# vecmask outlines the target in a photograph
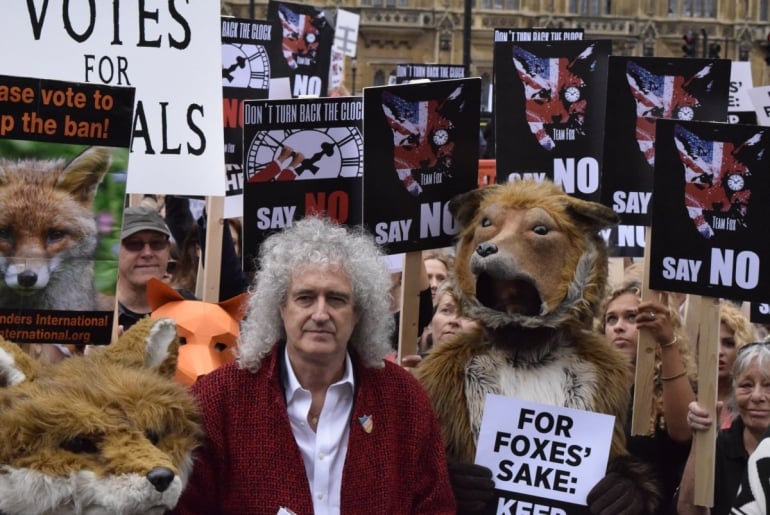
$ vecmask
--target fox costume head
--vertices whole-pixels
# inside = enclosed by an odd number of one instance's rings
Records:
[[[597,308],[603,296],[607,278],[607,251],[598,231],[615,225],[619,217],[609,208],[600,204],[571,197],[552,182],[517,181],[504,185],[493,185],[456,196],[448,205],[461,227],[455,273],[461,292],[459,298],[468,303],[468,314],[492,328],[512,326],[553,328],[576,322],[590,327]]]
[[[93,210],[93,202],[98,188],[109,168],[111,160],[110,150],[102,147],[91,147],[70,161],[63,159],[28,159],[14,160],[0,159],[0,308],[21,308],[83,310],[94,310],[93,271],[93,257],[97,244],[97,228]]]
[[[147,284],[147,297],[152,310],[151,316],[157,318],[168,317],[176,321],[180,344],[177,369],[173,379],[190,387],[202,376],[227,363],[234,362],[240,322],[245,313],[245,303],[249,295],[244,293],[218,303],[185,299],[180,293],[163,281],[152,277]]]
[[[33,360],[16,346],[0,338],[0,513],[6,515],[161,514],[175,506],[192,469],[192,452],[202,438],[197,407],[185,388],[171,379],[176,367],[178,341],[174,320],[145,318],[133,326],[113,344],[95,349],[87,355],[68,358],[54,366]]]

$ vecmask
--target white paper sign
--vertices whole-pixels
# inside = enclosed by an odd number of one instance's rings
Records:
[[[0,69],[3,74],[136,87],[136,104],[127,189],[128,193],[152,193],[223,196],[225,189],[221,69],[220,2],[180,0],[114,1],[29,0],[4,2],[0,19],[0,36],[4,49],[0,58]]]
[[[751,63],[747,61],[731,61],[731,70],[728,109],[729,112],[740,112],[753,111],[753,107],[748,95],[748,91],[753,87],[753,81],[751,71]]]
[[[333,47],[347,56],[352,57],[356,56],[360,15],[354,13],[343,9],[337,9],[334,43]]]
[[[614,416],[536,403],[490,394],[486,397],[475,462],[492,470],[496,489],[539,498],[584,506],[590,489],[605,475],[611,442]]]
[[[748,92],[756,113],[758,125],[766,126],[770,126],[770,86],[762,86],[760,87],[753,88]]]

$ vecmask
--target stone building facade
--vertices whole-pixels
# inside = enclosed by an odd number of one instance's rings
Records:
[[[754,86],[770,84],[770,68],[765,60],[770,54],[767,48],[770,31],[770,0],[338,0],[333,3],[322,0],[313,0],[310,4],[325,8],[332,14],[338,7],[361,14],[356,67],[348,57],[346,65],[346,86],[359,94],[362,87],[386,84],[399,63],[464,64],[464,36],[466,32],[466,7],[470,8],[470,74],[482,77],[485,86],[491,84],[493,28],[531,28],[536,27],[583,28],[588,39],[610,39],[613,43],[613,55],[683,56],[683,35],[689,31],[698,35],[697,56],[707,56],[711,45],[719,45],[719,55],[724,58],[751,61]],[[227,0],[222,2],[224,11],[237,16],[265,19],[268,0]],[[482,109],[487,103],[490,88],[483,87]],[[302,4],[303,0],[290,0]]]

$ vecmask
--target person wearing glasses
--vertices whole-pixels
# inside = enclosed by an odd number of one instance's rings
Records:
[[[118,261],[118,278],[116,290],[119,314],[118,324],[124,331],[142,318],[150,314],[151,308],[147,300],[146,287],[148,280],[152,277],[162,280],[167,272],[171,249],[170,232],[163,218],[156,209],[142,205],[125,208]],[[179,291],[187,298],[194,298],[189,292]]]
[[[679,515],[725,515],[730,513],[741,481],[746,472],[750,454],[754,452],[770,424],[770,343],[755,342],[746,345],[738,351],[732,370],[732,394],[727,403],[734,405],[737,416],[728,429],[722,430],[717,434],[714,476],[714,503],[711,509],[694,505],[695,465],[695,445],[692,446],[681,482],[677,506]],[[689,404],[688,423],[694,431],[705,431],[716,421],[702,405],[695,401]],[[717,421],[720,412],[724,407],[721,401],[717,403]]]

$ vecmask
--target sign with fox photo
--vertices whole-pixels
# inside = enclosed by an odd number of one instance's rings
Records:
[[[588,200],[598,200],[603,153],[607,66],[611,45],[610,40],[542,42],[538,41],[494,42],[496,151],[497,182],[501,183],[524,178],[540,180],[551,179],[567,193]]]
[[[126,187],[126,178],[135,89],[22,77],[0,76],[0,201],[0,335],[17,343],[106,344],[110,342],[113,328],[121,223]]]
[[[363,111],[362,99],[353,97],[315,99],[251,100],[244,102],[244,196],[243,200],[244,228],[243,250],[245,263],[252,263],[262,241],[271,233],[291,225],[293,221],[315,213],[322,213],[343,224],[356,225],[361,224],[363,159],[362,117]]]
[[[368,88],[364,88],[364,170],[364,225],[374,236],[376,242],[384,246],[388,254],[447,247],[459,229],[448,208],[449,201],[455,196],[478,187],[478,137],[481,78],[469,78]]]
[[[611,207],[621,217],[621,223],[610,231],[609,240],[612,254],[616,256],[640,257],[644,255],[644,228],[651,223],[651,198],[656,151],[655,140],[657,118],[726,122],[731,69],[729,60],[676,58],[628,57],[612,56],[610,60],[609,70],[604,163],[602,178],[602,203]]]
[[[770,129],[758,126],[659,119],[656,124],[656,149],[652,203],[652,239],[650,253],[650,289],[671,291],[753,302],[767,302],[766,284],[770,284],[770,239],[761,236],[770,216],[770,175],[767,161],[770,157]]]
[[[274,78],[289,77],[292,97],[310,96],[323,97],[327,95],[332,46],[334,42],[335,28],[331,24],[324,10],[308,5],[273,0],[269,0],[267,8],[267,19],[273,26],[271,44],[269,54],[271,58],[271,74]]]
[[[224,195],[222,119],[221,56],[219,3],[172,0],[161,2],[143,2],[46,0],[21,2],[4,2],[0,24],[0,41],[3,45],[2,73],[14,75],[136,88],[136,101],[133,117],[133,135],[130,145],[132,156],[126,192],[189,195]]]
[[[268,99],[270,84],[270,59],[268,53],[271,40],[272,24],[264,21],[227,17],[222,17],[222,78],[225,150],[226,182],[226,194],[224,210],[224,218],[242,217],[243,193],[242,145],[243,139],[243,102],[248,99]]]

